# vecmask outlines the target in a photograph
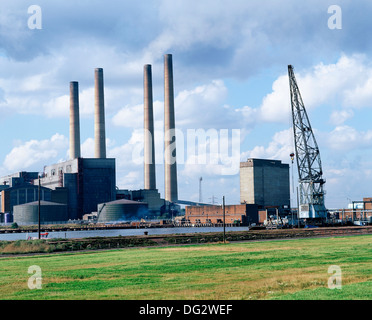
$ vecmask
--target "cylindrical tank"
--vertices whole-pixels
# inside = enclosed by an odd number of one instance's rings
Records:
[[[115,201],[99,204],[97,209],[98,217],[98,222],[103,222],[126,221],[139,220],[146,217],[148,213],[148,207],[147,203],[128,200],[124,199],[120,199]]]
[[[40,223],[51,222],[60,222],[67,221],[68,219],[67,205],[53,202],[45,201],[40,201]],[[34,224],[38,223],[38,219],[39,201],[27,203],[26,204],[18,205],[13,207],[14,222],[20,224]]]

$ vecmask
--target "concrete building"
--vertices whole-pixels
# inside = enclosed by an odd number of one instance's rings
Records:
[[[223,223],[223,210],[222,206],[213,205],[211,206],[186,206],[185,211],[185,220],[190,223],[195,224],[219,224]],[[225,205],[225,224],[236,224],[247,225],[259,222],[258,215],[258,206],[254,204],[243,204],[239,205]]]
[[[240,162],[240,203],[256,204],[262,207],[275,206],[277,207],[290,206],[290,189],[289,166],[288,164],[284,164],[278,160],[249,159],[245,162]]]
[[[59,188],[66,188],[68,195],[68,215],[69,219],[82,219],[83,215],[92,212],[96,212],[98,204],[116,200],[116,184],[115,159],[79,158],[45,167],[43,176],[41,179],[41,185],[60,193],[64,192]]]

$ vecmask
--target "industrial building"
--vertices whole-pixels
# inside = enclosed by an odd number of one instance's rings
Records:
[[[254,159],[252,158],[240,163],[240,203],[255,204],[262,207],[272,206],[279,207],[290,207],[290,189],[289,166],[288,164],[284,164],[278,160]]]
[[[185,222],[193,224],[222,224],[224,220],[223,207],[216,205],[212,205],[210,206],[187,206],[185,210]],[[243,204],[239,205],[225,205],[225,224],[231,224],[248,225],[254,223],[258,223],[258,206],[254,204]]]
[[[115,159],[106,158],[105,123],[103,69],[97,67],[94,71],[94,86],[95,90],[94,109],[95,158],[81,158],[80,139],[79,104],[78,82],[74,81],[70,82],[70,160],[45,167],[42,178],[40,179],[41,185],[53,190],[59,190],[61,196],[65,191],[65,196],[68,206],[68,220],[82,219],[83,215],[97,211],[97,204],[116,200],[116,176]]]
[[[12,213],[14,206],[31,202],[38,200],[39,196],[39,190],[38,186],[33,185],[29,184],[22,184],[14,187],[10,187],[1,191],[1,212],[6,213]],[[40,199],[47,201],[52,201],[52,190],[41,186],[40,191]]]
[[[348,209],[337,209],[329,210],[330,218],[342,221],[344,223],[352,222],[357,225],[372,224],[372,197],[366,197],[359,201],[354,201],[349,205]]]
[[[116,190],[116,199],[125,199],[139,202],[143,202],[147,204],[148,214],[149,217],[155,217],[159,216],[163,214],[167,211],[167,208],[165,199],[162,199],[160,194],[157,189],[142,189],[138,190]]]
[[[32,202],[14,206],[13,217],[14,221],[21,225],[34,224],[38,224],[39,209],[40,211],[40,223],[59,223],[67,221],[68,217],[67,210],[67,205],[48,201],[40,200],[40,208],[39,205],[39,201]]]
[[[148,212],[148,207],[146,203],[142,202],[133,201],[124,199],[114,201],[110,202],[101,204],[98,205],[97,220],[99,222],[125,222],[134,220],[138,220],[143,218],[147,218]]]
[[[277,160],[255,159],[252,158],[240,163],[240,205],[229,205],[225,206],[225,223],[229,224],[236,223],[244,225],[255,223],[263,223],[268,220],[274,214],[279,217],[288,216],[290,212],[290,198],[289,165]],[[190,223],[195,224],[216,224],[223,222],[222,206],[187,206],[185,212],[185,220]]]
[[[81,154],[79,108],[79,83],[75,81],[70,82],[70,160],[45,166],[39,179],[39,172],[22,172],[0,178],[1,204],[1,213],[13,214],[13,207],[29,203],[28,206],[17,207],[14,217],[19,223],[34,221],[33,209],[34,203],[39,197],[38,191],[40,182],[40,198],[45,208],[53,208],[44,201],[65,205],[68,213],[57,216],[67,220],[81,219],[87,215],[96,213],[100,221],[117,220],[139,217],[139,212],[155,217],[168,213],[176,214],[180,209],[178,202],[176,149],[168,147],[175,144],[175,121],[172,54],[165,54],[164,59],[164,127],[165,133],[164,142],[165,150],[164,154],[165,166],[165,199],[162,199],[156,187],[155,166],[154,133],[152,86],[152,78],[151,65],[144,65],[144,189],[136,190],[121,190],[116,187],[116,168],[115,159],[106,158],[106,142],[103,68],[95,68],[94,74],[94,158],[83,158]],[[51,211],[49,219],[45,217],[44,221],[55,221],[55,217]],[[47,209],[43,209],[44,214],[48,215]],[[112,215],[112,210],[117,212]]]
[[[121,221],[140,219],[146,217],[155,218],[165,214],[175,217],[180,210],[180,205],[186,205],[185,220],[193,224],[222,224],[223,216],[222,207],[195,202],[179,200],[178,193],[175,124],[174,90],[173,83],[173,59],[171,54],[164,54],[164,199],[162,199],[156,184],[152,74],[152,67],[148,64],[144,65],[143,73],[144,117],[144,188],[137,190],[120,189],[116,187],[116,159],[106,157],[106,137],[103,68],[94,69],[94,158],[84,158],[81,154],[79,108],[79,83],[75,81],[70,82],[70,160],[45,166],[41,175],[37,172],[27,172],[23,171],[0,178],[0,201],[1,205],[0,222],[13,220],[9,215],[14,215],[14,221],[18,223],[35,223],[35,210],[36,203],[42,207],[42,221],[56,221],[79,220],[86,216],[97,217],[98,222]],[[229,224],[237,223],[243,225],[287,217],[292,213],[290,209],[290,182],[289,165],[277,160],[251,158],[240,164],[240,204],[225,206],[225,222]],[[320,168],[316,167],[319,179],[312,181],[320,185],[320,191],[310,195],[319,197],[311,200],[304,186],[306,181],[300,184],[300,218],[308,219],[322,216],[325,211],[322,173],[319,154],[316,154]],[[351,213],[347,213],[343,210],[336,210],[337,215],[352,220],[372,220],[372,198],[366,198],[359,202],[363,207],[353,207]],[[291,97],[300,97],[298,89],[291,66],[289,66]],[[304,128],[295,123],[302,131],[312,135],[310,124]],[[302,102],[292,98],[292,107],[300,105],[304,108]],[[319,151],[313,136],[315,150]],[[310,204],[313,208],[304,210]],[[308,199],[304,202],[305,194]]]
[[[173,61],[172,54],[164,54],[164,134],[164,171],[165,179],[164,188],[165,198],[162,199],[156,185],[155,162],[155,147],[153,105],[152,68],[149,64],[144,65],[143,81],[144,95],[144,189],[136,190],[116,190],[116,198],[142,202],[147,203],[148,215],[153,217],[165,214],[176,214],[180,209],[178,203],[177,169],[175,139],[175,118],[174,97],[173,74]]]
[[[9,187],[13,187],[26,184],[33,184],[35,179],[38,179],[39,174],[37,173],[39,172],[28,172],[23,171],[15,173],[2,177],[0,177],[0,190],[2,190]]]
[[[0,178],[1,183],[0,188],[0,221],[7,223],[13,222],[13,215],[14,207],[20,205],[38,200],[40,190],[40,199],[47,201],[51,201],[53,198],[53,192],[51,189],[43,187],[39,187],[33,184],[34,179],[37,179],[39,173],[35,172],[25,172],[23,171]]]
[[[40,180],[42,186],[58,191],[62,194],[65,193],[68,203],[68,219],[82,219],[83,215],[89,213],[97,211],[97,205],[104,202],[112,201],[116,199],[116,186],[115,159],[76,158],[68,161],[44,167],[43,177]]]

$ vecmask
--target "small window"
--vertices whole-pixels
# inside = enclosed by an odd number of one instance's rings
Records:
[[[51,176],[54,176],[56,174],[56,170],[54,169],[52,169],[51,172]]]

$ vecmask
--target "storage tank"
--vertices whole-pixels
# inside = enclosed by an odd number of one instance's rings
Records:
[[[115,201],[99,204],[97,208],[98,222],[128,221],[139,220],[146,217],[148,214],[148,205],[147,203],[128,200],[124,199],[120,199]]]
[[[53,202],[45,201],[41,200],[40,203],[40,223],[53,222],[63,222],[68,220],[68,216],[67,205]],[[32,202],[20,205],[14,206],[13,209],[14,222],[18,223],[19,225],[26,224],[38,224],[38,219],[39,201],[34,201],[36,202]]]

